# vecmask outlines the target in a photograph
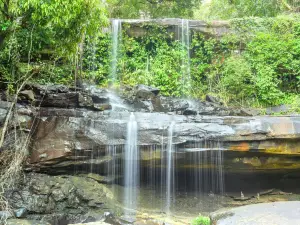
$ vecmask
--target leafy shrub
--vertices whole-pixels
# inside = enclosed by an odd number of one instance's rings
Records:
[[[255,92],[254,77],[251,70],[251,67],[244,57],[240,56],[230,56],[224,63],[222,71],[222,75],[219,82],[218,87],[220,90],[220,96],[225,102],[240,101],[245,101],[253,99]]]
[[[284,92],[291,93],[295,93],[299,92],[300,68],[299,60],[300,52],[300,43],[299,38],[297,38],[292,34],[280,34],[271,32],[273,33],[259,33],[248,45],[245,54],[245,56],[251,64],[254,72],[256,75],[256,84],[258,93],[258,97],[261,101],[263,103],[271,105],[274,104],[279,104]]]
[[[103,34],[99,34],[98,38],[86,38],[84,50],[83,63],[83,67],[85,74],[85,79],[93,81],[97,83],[102,83],[102,84],[106,82],[108,78],[110,69],[111,51],[111,43],[112,43],[110,34],[107,33]]]
[[[209,217],[199,216],[192,221],[192,225],[210,225],[210,219]]]

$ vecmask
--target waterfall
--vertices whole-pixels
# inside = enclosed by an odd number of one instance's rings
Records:
[[[201,202],[200,206],[199,210],[203,210],[204,207],[211,208],[218,208],[218,205],[221,205],[222,199],[224,192],[224,182],[223,159],[223,154],[224,150],[221,146],[221,144],[219,141],[211,140],[204,140],[191,145],[184,150],[191,153],[189,155],[189,160],[192,164],[193,168],[188,172],[192,178],[191,182],[191,186],[193,186],[195,197]],[[211,197],[210,198],[210,202],[207,201],[207,196]]]
[[[224,193],[224,179],[223,162],[223,151],[220,146],[220,142],[218,142],[218,146],[217,147],[218,149],[216,153],[216,158],[215,163],[217,170],[217,180],[216,189],[220,195],[223,195]]]
[[[164,154],[164,142],[165,142],[164,138],[164,134],[162,131],[161,140],[161,150],[160,155],[161,159],[160,166],[160,186],[161,184],[160,190],[162,197],[165,192],[165,190],[163,184],[165,184],[166,178],[165,176],[166,172],[163,168],[164,168],[165,164],[166,164]],[[162,201],[161,207],[162,209],[166,206],[165,205]]]
[[[121,26],[121,20],[117,19],[116,19],[112,21],[112,44],[111,63],[111,68],[110,77],[112,81],[112,83],[116,83],[114,82],[118,81],[117,72],[118,61],[119,47],[121,36],[121,31],[122,33]]]
[[[183,95],[188,95],[188,91],[190,90],[190,84],[191,86],[190,79],[191,81],[190,72],[190,35],[189,20],[183,19],[181,19],[181,36],[182,56],[181,63],[182,83],[182,91]]]
[[[107,176],[109,180],[110,181],[114,182],[117,178],[119,174],[117,172],[118,163],[120,163],[117,160],[117,146],[113,145],[108,145],[106,148],[106,157],[108,157],[107,170]]]
[[[170,212],[171,202],[173,200],[174,194],[174,184],[175,186],[174,177],[174,160],[173,155],[174,151],[173,146],[173,134],[175,122],[173,120],[168,130],[168,135],[167,154],[167,159],[166,178],[166,211],[169,216]]]
[[[132,214],[130,212],[135,210],[137,206],[137,191],[139,183],[139,152],[137,144],[137,123],[135,117],[133,113],[131,113],[129,121],[127,125],[127,139],[125,149],[125,191],[124,195],[125,215],[129,216],[128,215]]]

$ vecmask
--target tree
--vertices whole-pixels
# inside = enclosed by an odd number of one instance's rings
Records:
[[[300,4],[299,0],[211,0],[210,2],[202,6],[198,12],[196,13],[198,18],[205,19],[227,19],[245,17],[253,16],[258,17],[272,17],[276,16],[281,13],[286,12],[291,12],[298,11]]]
[[[75,51],[77,44],[81,41],[83,34],[89,35],[93,35],[98,32],[103,24],[108,21],[105,6],[102,1],[96,0],[59,0],[51,1],[29,0],[2,0],[0,7],[1,29],[0,36],[3,44],[6,37],[13,32],[24,30],[28,32],[33,32],[33,34],[37,39],[42,38],[44,43],[51,44],[48,47],[60,48],[63,52]]]
[[[44,68],[51,66],[52,75],[55,68],[53,68],[57,60],[64,61],[64,64],[70,67],[69,71],[65,71],[65,74],[72,74],[75,66],[75,74],[79,68],[80,57],[82,54],[83,43],[85,37],[96,38],[101,31],[102,26],[108,24],[108,20],[106,8],[107,6],[104,1],[94,0],[51,0],[47,1],[35,0],[0,0],[0,81],[10,83],[15,87],[17,81],[19,82],[21,77],[30,70],[32,61]],[[21,72],[20,63],[27,63],[26,69]],[[46,55],[46,64],[41,62]]]
[[[187,18],[192,18],[193,14],[193,10],[195,7],[199,7],[202,0],[146,0],[142,1],[138,0],[111,0],[109,3],[111,7],[109,8],[111,9],[110,14],[112,18],[139,18],[144,15],[144,16],[152,18],[180,17]]]

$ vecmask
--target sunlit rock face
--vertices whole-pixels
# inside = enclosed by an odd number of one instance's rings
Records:
[[[300,117],[294,116],[281,117],[265,116],[240,116],[249,114],[250,110],[225,108],[219,100],[208,96],[205,101],[166,97],[160,96],[158,89],[141,85],[134,88],[126,88],[118,94],[108,90],[85,85],[79,91],[60,85],[43,86],[32,84],[27,84],[24,93],[31,93],[23,96],[19,100],[18,107],[19,119],[24,129],[30,130],[32,137],[30,155],[30,162],[32,167],[38,170],[51,167],[53,171],[60,173],[73,170],[74,166],[83,167],[92,163],[97,167],[104,169],[111,160],[106,153],[110,146],[115,146],[118,157],[122,158],[126,141],[126,128],[131,112],[134,112],[138,127],[138,144],[141,150],[142,165],[148,165],[147,161],[155,160],[160,162],[162,154],[156,153],[149,156],[149,149],[155,148],[160,152],[165,150],[168,131],[171,122],[175,121],[173,142],[176,146],[178,165],[190,164],[186,166],[195,167],[188,160],[184,162],[182,155],[192,157],[200,151],[224,150],[224,166],[230,170],[242,170],[246,168],[264,169],[297,168],[297,157],[300,152],[299,146],[300,132]],[[10,104],[2,100],[1,105],[1,115],[5,115]]]
[[[175,98],[161,96],[158,89],[141,85],[133,88],[125,88],[117,93],[87,85],[78,90],[61,86],[48,86],[28,85],[22,97],[17,102],[18,123],[22,131],[30,133],[31,138],[29,158],[25,166],[26,171],[43,173],[49,175],[38,175],[30,172],[19,192],[26,203],[15,192],[10,196],[15,208],[27,207],[35,216],[31,219],[39,219],[44,214],[58,215],[60,209],[64,210],[63,214],[72,217],[96,209],[103,213],[102,207],[114,208],[111,195],[105,188],[108,184],[113,194],[113,198],[118,198],[124,185],[124,174],[127,128],[130,116],[134,115],[137,126],[137,146],[139,150],[140,191],[148,192],[142,202],[147,206],[152,198],[164,205],[166,192],[164,188],[168,164],[166,160],[170,133],[170,127],[172,123],[172,162],[169,166],[174,182],[174,198],[180,202],[182,193],[189,193],[191,199],[183,201],[202,204],[203,209],[209,208],[214,210],[219,207],[216,198],[224,193],[241,193],[255,195],[262,190],[276,188],[285,191],[298,191],[300,164],[300,116],[258,116],[257,111],[250,109],[237,109],[227,108],[217,99],[207,96],[206,101]],[[2,124],[10,105],[3,100],[0,104],[0,124]],[[199,201],[201,197],[209,198],[213,203],[211,208],[207,206],[207,200]],[[68,195],[65,193],[67,189],[73,190]],[[30,203],[39,200],[40,205]],[[200,210],[192,204],[191,209]],[[181,207],[181,203],[171,207]],[[82,218],[74,217],[76,222]],[[83,186],[85,182],[89,187]],[[59,208],[53,206],[58,204]]]
[[[174,137],[174,142],[178,147],[179,151],[189,153],[204,150],[215,150],[214,147],[204,147],[204,141],[219,142],[220,148],[225,151],[240,152],[296,155],[300,153],[299,143],[300,127],[300,119],[296,117],[283,118],[269,117],[262,117],[252,118],[240,117],[194,116],[170,115],[159,113],[135,113],[136,119],[139,127],[138,140],[139,145],[147,151],[146,146],[158,146],[162,145],[162,138],[167,136],[167,128],[172,120],[176,122]],[[83,117],[47,117],[37,120],[37,126],[33,136],[31,162],[34,163],[54,164],[62,161],[74,159],[89,159],[92,151],[104,156],[107,145],[118,145],[121,147],[126,143],[126,126],[130,113],[128,112],[112,113],[108,115],[93,113],[88,113]]]
[[[182,19],[170,18],[164,19],[148,19],[144,20],[138,19],[123,19],[121,23],[130,25],[130,29],[127,30],[127,35],[135,37],[142,37],[147,35],[147,30],[144,25],[147,23],[151,23],[162,26],[167,27],[168,32],[172,32],[175,34],[175,38],[181,35],[178,31],[177,27],[182,25]],[[209,36],[218,37],[230,32],[230,26],[228,21],[212,21],[209,25],[206,21],[192,20],[188,20],[189,25],[191,30],[193,30]]]
[[[300,133],[300,118],[296,116],[284,117],[257,116],[253,117],[238,116],[242,110],[226,108],[216,100],[203,101],[169,98],[160,96],[158,89],[140,85],[135,88],[127,90],[119,95],[106,90],[88,86],[83,90],[74,94],[68,88],[60,85],[47,87],[34,85],[30,87],[35,92],[34,100],[43,107],[37,108],[21,105],[18,113],[27,118],[27,128],[32,126],[31,163],[38,166],[50,166],[60,164],[69,165],[73,164],[88,163],[93,155],[104,156],[107,146],[118,146],[121,150],[126,142],[126,125],[133,111],[138,125],[138,144],[143,152],[147,152],[147,146],[162,146],[166,145],[163,140],[167,135],[170,122],[175,121],[173,141],[181,155],[200,151],[207,150],[216,150],[215,145],[207,146],[204,142],[219,143],[217,148],[225,151],[225,156],[231,152],[241,152],[255,154],[296,155],[300,153],[299,145]],[[246,163],[247,159],[244,164],[251,165],[257,167],[256,163]],[[101,165],[110,160],[100,160]],[[102,104],[102,108],[94,107]],[[150,107],[141,107],[143,104]],[[147,157],[141,160],[147,161]]]

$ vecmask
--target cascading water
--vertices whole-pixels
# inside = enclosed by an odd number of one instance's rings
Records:
[[[182,91],[183,95],[188,95],[188,91],[190,88],[190,33],[189,20],[183,19],[181,21],[181,35],[180,40],[181,38],[182,54],[181,64],[182,84]]]
[[[108,161],[107,166],[107,172],[106,172],[108,179],[108,183],[112,183],[116,181],[120,175],[118,169],[120,163],[118,159],[118,157],[117,146],[113,145],[108,145],[106,149],[106,156]],[[117,193],[113,185],[112,189],[113,193]]]
[[[129,121],[127,125],[127,139],[125,149],[125,176],[124,174],[125,184],[124,202],[125,208],[125,216],[133,216],[135,210],[137,206],[137,194],[139,182],[139,150],[137,144],[137,134],[138,130],[137,125],[134,114],[131,113]]]
[[[91,163],[86,170],[90,173],[98,173],[104,175],[102,168],[96,163],[105,153],[107,182],[117,199],[124,202],[124,216],[135,217],[137,207],[150,208],[159,211],[165,211],[169,217],[183,211],[182,203],[188,206],[185,212],[192,210],[200,212],[216,209],[215,205],[220,203],[218,197],[224,193],[223,152],[218,143],[212,143],[195,136],[195,140],[188,140],[184,143],[174,144],[175,121],[170,123],[170,118],[161,120],[161,127],[161,138],[156,145],[138,147],[138,128],[135,115],[131,113],[127,126],[126,142],[125,147],[120,141],[121,131],[119,123],[128,112],[135,110],[129,105],[124,104],[124,99],[122,99],[111,90],[104,94],[108,99],[112,109],[108,116],[108,120],[115,120],[113,124],[107,127],[110,136],[107,137],[109,141],[104,154],[102,149],[94,149],[89,155]],[[181,42],[182,52],[181,58],[182,94],[188,98],[191,85],[190,56],[190,43],[191,33],[189,20],[181,19],[178,27],[177,38]],[[118,82],[118,65],[122,25],[120,20],[112,20],[112,44],[110,78],[112,82]],[[152,56],[148,56],[145,65],[145,73],[150,73]],[[94,61],[90,63],[90,68],[95,69]],[[176,127],[179,132],[181,123],[177,122]],[[191,99],[187,103],[195,108]],[[96,58],[93,46],[92,59]],[[124,181],[124,189],[120,185]],[[144,114],[139,114],[141,120]],[[140,166],[140,160],[144,161]],[[150,116],[145,113],[145,117]],[[146,141],[141,139],[140,142]]]
[[[117,71],[118,60],[119,50],[119,46],[121,38],[121,34],[122,30],[121,29],[122,27],[121,20],[117,19],[113,20],[112,21],[112,44],[111,63],[111,68],[110,77],[112,81],[112,83],[114,83],[118,80]]]
[[[171,201],[174,200],[174,160],[173,155],[174,151],[173,144],[173,134],[175,123],[173,120],[168,130],[168,138],[167,151],[167,155],[166,159],[167,159],[166,178],[166,211],[169,216],[170,213]]]
[[[189,147],[185,148],[185,152],[189,152],[186,162],[188,162],[192,165],[191,169],[186,172],[189,174],[190,180],[189,188],[193,190],[195,198],[199,199],[199,210],[205,210],[205,208],[216,209],[221,204],[222,196],[224,193],[224,184],[223,161],[223,150],[220,145],[220,141],[201,140],[203,141],[197,141],[193,144],[189,145]]]
[[[162,185],[165,183],[166,179],[166,170],[163,169],[165,164],[166,164],[165,160],[163,159],[165,159],[164,154],[165,145],[164,132],[163,133],[162,131],[161,142],[161,150],[160,155],[161,159],[160,166],[160,191],[161,195],[162,195],[166,194],[165,189],[166,188]],[[165,206],[166,207],[164,203],[163,204],[162,202],[161,207],[163,210]],[[162,130],[164,131],[164,129]]]

